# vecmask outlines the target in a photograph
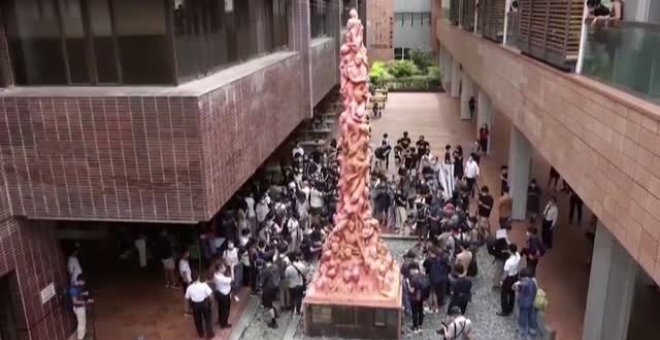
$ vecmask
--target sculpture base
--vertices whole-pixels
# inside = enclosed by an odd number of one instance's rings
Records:
[[[352,295],[348,296],[331,296],[316,294],[310,290],[304,301],[304,317],[305,335],[313,337],[335,337],[351,339],[400,339],[402,327],[402,302],[400,293],[395,298],[387,299],[378,298],[374,299]]]

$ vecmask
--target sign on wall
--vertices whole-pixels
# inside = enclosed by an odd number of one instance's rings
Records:
[[[45,288],[41,290],[40,295],[42,304],[44,304],[53,298],[56,294],[54,283],[50,283],[50,284],[45,287]]]

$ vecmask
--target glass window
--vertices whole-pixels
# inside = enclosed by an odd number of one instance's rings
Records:
[[[88,44],[86,38],[80,2],[79,0],[58,0],[59,12],[62,22],[62,26],[64,33],[66,54],[71,83],[76,84],[87,84],[91,82],[90,73],[90,69],[88,64],[87,49]]]
[[[310,16],[311,34],[312,38],[326,36],[328,33],[328,16],[330,12],[328,0],[310,0]]]
[[[93,54],[96,64],[96,71],[99,83],[120,83],[119,74],[120,76],[117,49],[117,42],[114,35],[112,19],[108,0],[88,0],[89,11],[90,15],[90,25],[93,38]]]
[[[161,0],[113,0],[114,12],[120,59],[123,76],[123,82],[127,84],[155,84],[172,83],[172,68],[166,29],[165,18],[165,2]]]
[[[51,84],[67,84],[67,76],[60,30],[60,26],[55,5],[53,1],[27,0],[14,0],[5,2],[4,12],[8,13],[6,17],[6,30],[16,81],[19,85],[32,84],[42,85]]]

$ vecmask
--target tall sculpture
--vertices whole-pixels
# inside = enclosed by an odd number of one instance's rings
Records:
[[[341,92],[344,108],[339,121],[341,137],[338,159],[340,165],[339,198],[333,231],[327,237],[318,267],[307,293],[305,304],[308,312],[306,316],[306,329],[310,335],[328,335],[364,338],[366,336],[341,329],[341,323],[335,319],[336,308],[330,308],[323,312],[312,308],[322,306],[350,306],[355,313],[386,315],[382,311],[400,314],[401,283],[398,267],[380,236],[379,222],[373,218],[370,200],[370,131],[367,107],[370,95],[369,90],[368,60],[363,42],[363,26],[354,8],[348,21],[345,41],[340,51]],[[325,315],[329,320],[330,327],[316,327],[323,318],[318,315]],[[396,330],[391,332],[393,337],[398,337],[400,325],[397,320]],[[388,334],[372,332],[375,337],[388,338]]]

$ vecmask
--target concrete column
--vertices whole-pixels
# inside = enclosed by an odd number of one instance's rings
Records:
[[[461,75],[460,65],[458,61],[455,57],[452,57],[452,68],[451,89],[450,96],[453,98],[458,98],[459,96],[460,89]]]
[[[447,92],[451,91],[451,83],[453,67],[452,64],[452,57],[450,53],[446,49],[442,48],[443,57],[442,60],[443,63],[442,66],[443,86]]]
[[[471,113],[469,109],[469,102],[470,98],[474,95],[474,85],[468,74],[466,72],[462,72],[462,82],[461,101],[460,105],[461,113],[461,120],[471,120]]]
[[[479,129],[485,124],[487,125],[492,134],[493,117],[492,108],[492,103],[490,99],[486,93],[482,90],[479,90],[477,98],[477,111],[476,138],[480,137],[479,136]],[[489,140],[488,146],[488,150],[483,150],[487,153],[491,153],[492,148],[491,144]]]
[[[300,96],[301,100],[301,108],[302,112],[307,112],[308,119],[313,117],[313,101],[311,88],[313,88],[310,56],[309,49],[311,37],[310,20],[310,9],[309,2],[301,1],[293,1],[291,9],[289,12],[289,25],[288,29],[289,43],[289,47],[293,50],[299,52],[302,62],[301,82],[304,84],[302,92]]]
[[[523,134],[513,125],[511,129],[509,160],[509,180],[510,192],[513,198],[512,217],[515,220],[524,220],[526,217],[527,193],[531,163],[531,154],[532,148],[529,142]]]
[[[583,340],[615,340],[626,339],[628,334],[628,327],[635,288],[635,282],[637,277],[638,267],[634,260],[629,254],[626,249],[622,247],[606,227],[599,222],[597,227],[591,267],[591,271],[583,331]]]

